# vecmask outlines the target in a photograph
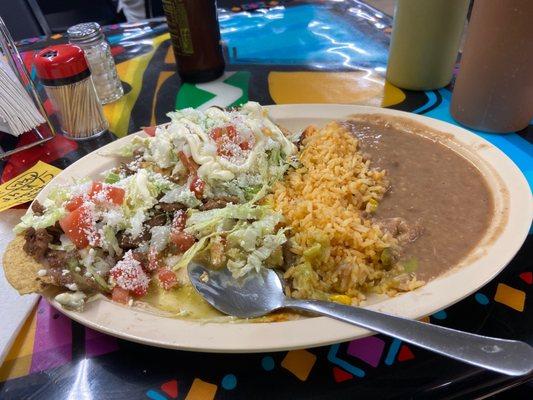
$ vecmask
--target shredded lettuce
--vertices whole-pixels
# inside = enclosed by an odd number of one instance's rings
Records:
[[[309,262],[305,261],[305,262],[289,268],[283,277],[292,281],[292,286],[294,289],[292,296],[298,298],[308,298],[325,300],[329,298],[322,290],[318,289],[321,285],[321,280],[318,274]]]
[[[207,244],[210,237],[215,235],[209,235],[203,237],[185,252],[180,259],[172,268],[175,272],[176,271],[187,266],[192,260],[200,251],[204,250]]]
[[[259,239],[274,232],[276,225],[281,221],[281,214],[273,213],[259,220],[245,226],[244,228],[236,230],[227,236],[227,242],[231,245],[236,246],[240,246],[244,251],[249,252],[253,251],[256,247]]]
[[[103,229],[104,234],[102,242],[102,248],[108,251],[110,255],[114,256],[115,254],[122,255],[122,249],[119,245],[118,241],[116,237],[116,233],[111,226],[105,225]]]
[[[116,173],[111,171],[112,172],[107,173],[106,177],[104,178],[104,182],[108,184],[112,184],[117,183],[121,178],[119,177],[121,176]]]
[[[197,235],[205,235],[217,230],[227,229],[226,222],[233,220],[254,220],[261,219],[268,211],[267,207],[261,206],[256,206],[248,203],[235,205],[229,204],[224,208],[205,211],[190,212],[189,219],[188,217],[185,232]]]
[[[130,181],[126,189],[127,196],[126,197],[126,202],[130,207],[132,209],[151,208],[156,202],[157,190],[150,180],[146,170],[140,169],[133,177]]]
[[[87,265],[86,267],[88,272],[91,274],[95,281],[104,291],[109,292],[111,291],[111,289],[104,278],[98,273],[92,265]]]
[[[285,243],[287,239],[283,229],[280,229],[275,235],[267,235],[262,238],[262,244],[258,247],[247,254],[243,252],[243,255],[246,255],[246,259],[241,258],[236,260],[229,260],[227,266],[235,278],[241,277],[252,271],[258,272],[264,265],[265,261]]]
[[[44,214],[40,216],[33,213],[30,208],[25,215],[21,217],[21,222],[14,227],[13,232],[17,234],[24,232],[27,228],[32,227],[35,229],[46,228],[52,226],[61,218],[65,215],[65,211],[62,207],[54,206],[50,205],[46,210]]]
[[[148,145],[150,138],[138,136],[137,135],[133,137],[130,143],[122,146],[117,150],[110,153],[109,155],[118,155],[124,157],[132,157],[135,150],[145,147]]]
[[[75,246],[69,238],[64,234],[60,235],[60,240],[61,244],[51,244],[51,242],[48,246],[49,248],[55,250],[67,251],[72,251],[77,250]]]
[[[171,181],[161,174],[147,169],[148,178],[153,185],[158,194],[163,193],[161,192],[166,192],[177,187],[178,185]]]
[[[63,186],[56,186],[51,189],[47,197],[47,200],[52,202],[59,206],[60,205],[64,202],[70,199],[71,195],[67,187]],[[47,201],[45,200],[44,204],[42,205],[46,206]]]
[[[197,207],[202,204],[200,200],[197,199],[195,195],[188,187],[184,186],[180,186],[167,192],[160,200],[160,202],[165,203],[181,203],[189,208],[193,208]]]
[[[150,140],[149,144],[148,149],[149,154],[145,154],[145,157],[156,163],[159,167],[163,168],[167,168],[173,166],[177,160],[177,158],[174,153],[173,150],[172,138],[170,136],[165,130],[158,132],[158,134]]]

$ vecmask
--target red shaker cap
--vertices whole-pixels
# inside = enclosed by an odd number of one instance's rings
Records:
[[[81,80],[90,74],[83,50],[79,47],[71,44],[61,44],[47,47],[37,53],[34,57],[34,63],[38,77],[42,80],[45,85],[59,85],[71,83]]]

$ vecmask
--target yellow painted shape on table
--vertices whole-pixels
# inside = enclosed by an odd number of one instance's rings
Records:
[[[430,317],[428,316],[426,316],[419,319],[420,322],[428,323],[432,323],[430,321]]]
[[[36,309],[34,309],[29,317],[24,324],[4,361],[0,368],[0,382],[28,375],[31,366],[33,349],[34,345],[36,329]]]
[[[121,80],[127,83],[131,86],[131,90],[120,99],[103,107],[105,116],[109,122],[109,128],[116,136],[121,137],[125,136],[128,132],[129,121],[133,107],[139,96],[142,85],[143,75],[149,62],[159,45],[170,38],[169,34],[167,33],[162,35],[155,37],[152,42],[153,49],[147,53],[116,65],[117,72]]]
[[[156,125],[155,114],[155,108],[157,100],[157,95],[163,83],[171,76],[175,74],[175,72],[171,71],[163,71],[159,73],[158,79],[156,85],[155,92],[153,98],[152,105],[151,120],[150,125]]]
[[[53,178],[61,172],[62,170],[39,160],[33,167],[6,182],[0,186],[0,212],[17,205],[25,203],[33,200],[44,186]]]
[[[306,350],[295,350],[293,351],[289,351],[283,360],[281,366],[289,371],[295,375],[299,379],[302,381],[306,381],[316,361],[317,357],[313,354]]]
[[[522,312],[524,309],[526,294],[524,291],[516,289],[500,282],[497,287],[496,293],[494,299],[497,302],[501,303],[518,311]]]
[[[202,379],[195,378],[189,391],[185,399],[186,400],[214,400],[217,389],[217,385],[206,382],[201,380]]]
[[[172,46],[169,46],[166,53],[164,61],[167,64],[175,64],[176,62],[176,61]]]
[[[381,77],[366,71],[340,72],[317,72],[313,71],[291,72],[285,72],[273,71],[268,74],[269,92],[275,103],[280,104],[307,103],[336,103],[355,104],[387,107],[402,102],[405,98],[403,91],[388,83]]]

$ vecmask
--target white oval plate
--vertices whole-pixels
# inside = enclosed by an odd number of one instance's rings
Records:
[[[487,234],[478,247],[457,267],[416,290],[393,298],[370,297],[367,307],[375,310],[408,318],[422,318],[459,301],[487,283],[506,266],[521,246],[529,230],[533,211],[531,193],[526,180],[514,163],[498,149],[488,142],[464,129],[431,118],[394,110],[352,105],[313,104],[303,105],[282,105],[269,107],[271,118],[281,125],[292,130],[301,129],[312,123],[322,125],[333,119],[341,119],[354,114],[382,114],[407,118],[448,134],[447,144],[475,163],[486,178],[492,190],[496,211],[494,220]],[[88,327],[125,339],[150,345],[169,348],[210,352],[252,352],[277,351],[325,345],[371,335],[368,330],[348,325],[325,317],[305,318],[291,321],[267,323],[202,323],[159,316],[138,309],[124,307],[107,300],[98,300],[89,304],[84,312],[66,311],[49,298],[58,310]],[[39,194],[38,199],[43,201],[51,186],[70,182],[73,177],[96,176],[101,172],[116,165],[116,159],[106,157],[103,153],[119,148],[132,139],[132,134],[114,142],[82,158],[67,168]]]

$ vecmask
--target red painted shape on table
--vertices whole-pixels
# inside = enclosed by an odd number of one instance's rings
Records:
[[[520,278],[525,282],[530,285],[533,283],[533,272],[529,271],[528,272],[524,272],[519,275]]]
[[[111,47],[111,52],[113,56],[115,56],[124,52],[125,50],[125,48],[124,47],[120,45],[116,45],[116,46]]]
[[[353,375],[337,367],[333,367],[333,375],[335,382],[339,383],[353,378]]]
[[[414,354],[412,352],[408,346],[404,345],[401,346],[398,356],[398,361],[407,361],[415,358]]]
[[[36,146],[10,156],[7,163],[4,168],[1,179],[1,183],[13,178],[36,164],[40,160],[47,163],[55,161],[78,148],[78,144],[74,141],[68,139],[60,135],[56,135],[55,137],[42,145]],[[19,142],[17,147],[30,143],[32,138],[23,136]]]
[[[173,398],[177,398],[178,394],[178,384],[177,380],[171,380],[167,382],[166,382],[161,385],[161,390],[167,394],[169,396]]]

